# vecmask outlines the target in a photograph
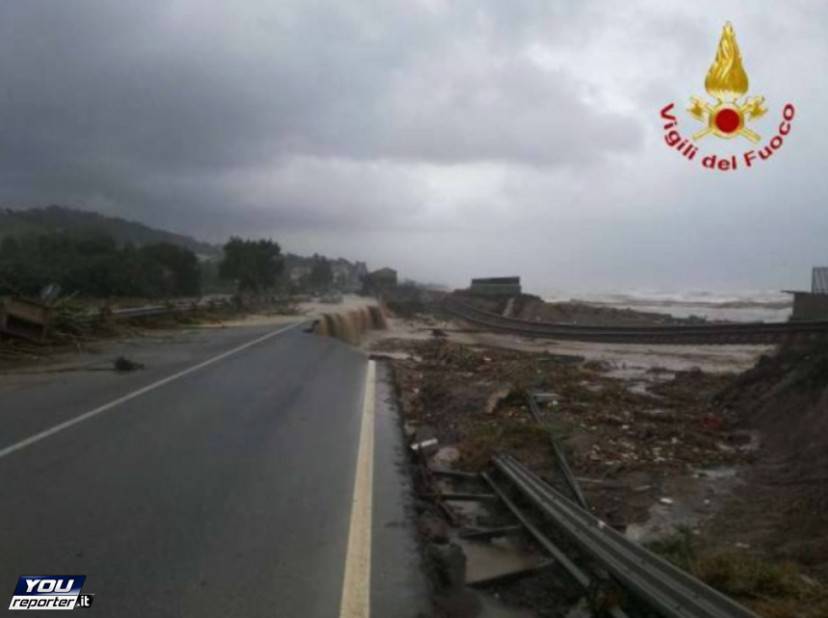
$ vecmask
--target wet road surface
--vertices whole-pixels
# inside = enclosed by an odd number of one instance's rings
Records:
[[[146,369],[125,374],[85,371],[0,377],[0,586],[10,595],[20,574],[87,574],[84,592],[96,594],[90,616],[217,616],[339,617],[366,387],[375,390],[370,579],[371,615],[405,617],[428,611],[427,596],[413,537],[401,436],[381,367],[377,368],[378,383],[366,383],[368,360],[364,354],[336,340],[317,337],[293,328],[277,333],[273,326],[196,331],[165,341],[134,345],[130,358],[145,364]]]

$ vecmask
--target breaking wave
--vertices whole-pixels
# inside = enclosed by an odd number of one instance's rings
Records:
[[[657,291],[595,293],[571,295],[556,293],[545,295],[545,300],[552,302],[570,301],[619,308],[626,308],[640,311],[670,314],[676,317],[698,316],[713,320],[740,321],[786,321],[790,315],[792,306],[792,296],[776,291],[750,291],[726,293],[706,291],[661,292]]]

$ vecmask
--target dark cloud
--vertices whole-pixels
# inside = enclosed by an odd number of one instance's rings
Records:
[[[679,100],[699,91],[703,75],[687,75],[709,62],[720,19],[711,1],[707,11],[664,7],[659,3],[553,3],[530,0],[415,0],[387,3],[274,1],[249,3],[207,3],[195,0],[126,2],[88,0],[31,0],[0,3],[0,203],[8,205],[68,204],[101,210],[217,240],[231,233],[272,234],[296,248],[336,252],[352,251],[432,277],[446,269],[394,253],[428,246],[430,237],[467,249],[447,275],[457,281],[481,261],[473,254],[488,244],[507,243],[498,256],[541,278],[531,261],[541,252],[552,258],[582,254],[579,246],[607,235],[625,247],[618,230],[640,239],[642,221],[669,221],[668,202],[711,186],[688,176],[661,147],[653,116],[665,96]],[[774,27],[786,34],[806,23],[810,34],[796,41],[824,56],[824,11],[810,6],[788,12]],[[630,263],[641,263],[638,241],[630,240]],[[792,71],[780,77],[790,91],[799,74]],[[806,194],[819,200],[825,190],[812,186]],[[808,94],[817,103],[825,94],[812,86]],[[747,10],[741,24],[762,21]],[[765,48],[755,62],[772,62]],[[596,259],[619,262],[595,250]],[[703,215],[719,221],[718,210]]]
[[[426,19],[414,8],[381,16],[344,8],[337,3],[309,9],[303,4],[272,3],[253,16],[194,3],[33,2],[4,3],[0,11],[0,72],[4,77],[0,113],[5,120],[0,151],[6,176],[19,181],[52,180],[59,188],[95,191],[96,180],[107,188],[107,178],[139,185],[143,175],[217,173],[278,157],[306,155],[367,159],[396,158],[457,163],[484,159],[524,161],[535,164],[558,164],[599,155],[603,148],[615,149],[639,138],[632,128],[618,129],[617,115],[596,112],[579,100],[578,84],[561,70],[547,75],[512,54],[495,58],[483,43],[464,54],[466,32],[445,31],[437,18]]]

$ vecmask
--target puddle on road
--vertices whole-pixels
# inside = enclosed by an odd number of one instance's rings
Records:
[[[544,556],[529,550],[519,537],[504,536],[495,538],[489,541],[473,540],[460,538],[457,534],[452,534],[452,541],[461,547],[466,557],[466,584],[474,584],[539,566],[545,562]],[[499,524],[500,517],[483,502],[446,500],[448,506],[472,527],[488,527]]]

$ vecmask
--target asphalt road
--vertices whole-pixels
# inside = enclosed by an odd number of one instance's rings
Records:
[[[88,358],[78,371],[0,376],[0,590],[6,589],[5,608],[19,576],[25,574],[87,574],[84,592],[96,594],[93,607],[85,612],[103,616],[219,616],[336,617],[340,615],[365,389],[368,360],[365,355],[338,341],[307,334],[297,327],[240,348],[275,331],[276,326],[197,331],[172,338],[126,344],[131,357],[147,367],[125,375],[93,370],[110,361],[106,354]],[[428,607],[412,534],[398,426],[380,387],[376,392],[376,450],[370,454],[374,464],[370,595],[372,616],[413,617]]]

